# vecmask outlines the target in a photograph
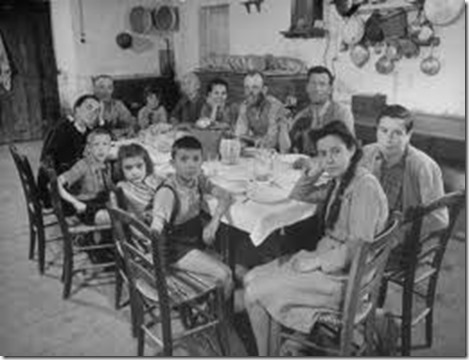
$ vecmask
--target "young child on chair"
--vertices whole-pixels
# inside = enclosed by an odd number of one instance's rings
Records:
[[[159,188],[154,199],[152,228],[160,232],[165,232],[167,239],[166,253],[168,257],[168,262],[176,268],[200,274],[204,276],[215,278],[216,282],[223,284],[225,297],[228,298],[233,288],[232,274],[228,266],[207,251],[207,247],[213,244],[222,216],[228,209],[232,201],[231,195],[226,191],[215,185],[202,173],[202,146],[198,139],[191,136],[185,136],[175,141],[172,148],[172,157],[171,162],[175,170],[175,174],[170,175]],[[204,195],[213,195],[219,202],[210,220],[206,223],[205,211],[209,210],[204,200]]]
[[[161,184],[163,179],[154,174],[154,168],[149,154],[145,148],[139,144],[131,143],[133,144],[124,145],[119,148],[117,163],[117,174],[119,181],[116,186],[121,189],[126,199],[127,210],[135,214],[141,220],[149,225],[152,220],[152,209],[153,201],[157,188]]]
[[[84,158],[79,160],[72,168],[59,176],[58,181],[58,189],[61,197],[75,208],[77,217],[85,224],[90,225],[97,224],[97,225],[110,223],[109,215],[106,209],[106,205],[109,195],[109,190],[111,183],[111,173],[110,164],[106,162],[111,146],[111,135],[107,130],[98,128],[92,131],[87,137],[87,142]]]
[[[166,110],[161,102],[161,90],[150,87],[146,87],[144,90],[144,98],[146,103],[144,107],[139,111],[138,116],[138,124],[141,130],[145,129],[150,126],[155,124],[166,123],[168,122],[167,118],[167,114]]]

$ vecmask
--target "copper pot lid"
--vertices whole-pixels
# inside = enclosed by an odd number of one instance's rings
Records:
[[[177,24],[177,12],[174,7],[165,5],[157,6],[153,11],[152,17],[153,19],[153,23],[156,29],[160,31],[165,31],[174,30]]]
[[[133,32],[141,34],[146,33],[150,31],[152,26],[152,18],[150,10],[146,8],[141,6],[136,6],[138,7],[133,7],[131,11],[129,16],[130,26]]]
[[[426,0],[424,5],[424,9],[425,17],[433,24],[441,26],[449,25],[450,24],[457,20],[464,10],[465,6],[464,0]]]

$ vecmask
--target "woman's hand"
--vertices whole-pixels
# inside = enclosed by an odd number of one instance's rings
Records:
[[[205,227],[203,230],[203,240],[206,245],[210,245],[214,243],[216,233],[218,229],[219,225],[219,221],[211,220]]]
[[[77,213],[81,213],[85,212],[87,206],[86,205],[86,204],[80,201],[77,201],[73,203],[73,205],[75,208],[77,212]]]
[[[321,266],[321,264],[318,257],[315,257],[311,258],[297,258],[293,260],[293,264],[292,265],[293,269],[297,272],[303,273],[310,272],[317,270],[319,270]]]

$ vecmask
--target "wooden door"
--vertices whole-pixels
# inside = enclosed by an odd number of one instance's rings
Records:
[[[200,46],[200,60],[212,54],[229,54],[230,47],[229,40],[229,4],[224,5],[208,6],[201,7],[200,14],[200,26],[199,30]]]
[[[52,42],[50,16],[50,7],[48,1],[31,0],[27,1],[1,0],[0,5],[0,31],[12,71],[11,90],[7,91],[4,87],[0,85],[0,143],[40,139],[50,124],[59,117],[60,112],[57,82],[57,71]]]

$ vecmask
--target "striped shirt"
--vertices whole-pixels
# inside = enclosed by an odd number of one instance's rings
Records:
[[[117,184],[118,187],[122,189],[127,201],[128,209],[136,215],[147,223],[151,223],[152,206],[154,197],[158,186],[162,183],[162,179],[154,175],[149,175],[140,183],[135,183],[128,181],[122,181]]]

